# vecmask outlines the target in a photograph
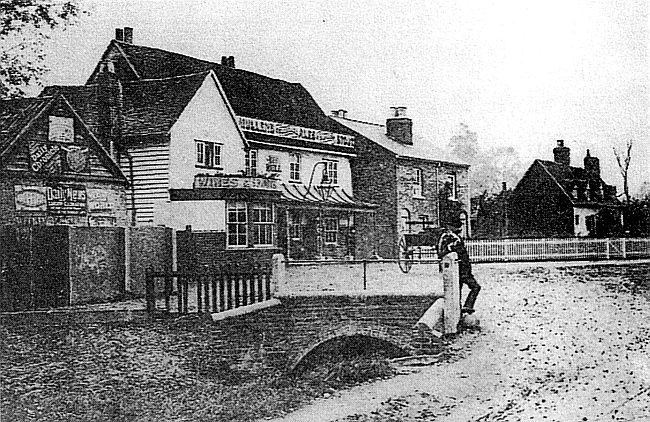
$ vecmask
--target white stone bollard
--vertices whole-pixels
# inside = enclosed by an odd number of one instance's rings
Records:
[[[272,256],[271,277],[271,293],[274,298],[280,293],[286,288],[286,271],[284,255],[282,254],[275,254]]]
[[[454,334],[458,332],[458,325],[461,317],[459,267],[457,254],[455,252],[445,255],[442,259],[442,263],[444,294],[444,334]]]

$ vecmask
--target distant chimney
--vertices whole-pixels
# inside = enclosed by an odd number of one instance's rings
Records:
[[[124,42],[129,44],[133,44],[133,28],[129,27],[124,27]]]
[[[115,40],[120,41],[124,41],[124,30],[121,28],[116,28],[115,31]]]
[[[347,118],[347,110],[343,109],[339,109],[337,110],[332,110],[331,112],[331,116],[336,117],[343,118]]]
[[[412,120],[406,117],[406,107],[391,107],[391,117],[387,118],[386,124],[387,136],[396,141],[397,142],[408,145],[413,145],[412,132]]]
[[[600,180],[600,168],[599,159],[596,157],[591,157],[590,152],[588,148],[584,160],[584,168],[590,180]]]
[[[235,60],[234,56],[222,56],[221,59],[221,64],[228,67],[235,68]]]
[[[121,84],[115,72],[114,63],[108,59],[100,62],[98,75],[96,80],[97,84],[97,97],[99,109],[98,118],[98,132],[100,141],[106,150],[114,154],[115,150],[115,145],[119,140],[121,132],[122,88]]]
[[[557,146],[553,150],[555,163],[570,166],[570,148],[564,146],[564,140],[557,140]]]
[[[503,192],[507,191],[507,182],[503,181],[502,184],[502,190]]]

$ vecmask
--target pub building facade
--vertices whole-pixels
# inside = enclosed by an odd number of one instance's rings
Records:
[[[126,226],[126,193],[127,179],[113,159],[63,95],[56,95],[51,97],[28,98],[0,101],[0,225],[25,226],[61,225],[82,226]]]
[[[119,29],[84,86],[47,86],[42,95],[61,93],[69,97],[103,139],[107,150],[111,150],[130,184],[125,199],[131,225],[164,225],[185,232],[189,225],[195,237],[200,263],[209,264],[226,256],[249,258],[281,252],[290,259],[306,259],[358,257],[368,253],[375,205],[355,200],[352,191],[350,160],[355,157],[355,133],[328,117],[301,84],[293,83],[234,68],[234,57],[222,57],[221,63],[214,63],[154,48],[134,45],[132,29]]]

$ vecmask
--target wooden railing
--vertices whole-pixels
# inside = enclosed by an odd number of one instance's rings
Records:
[[[468,240],[466,244],[472,262],[538,261],[545,260],[572,260],[650,258],[650,238],[626,238],[604,239],[580,238],[548,238],[546,239],[522,239]]]
[[[147,310],[151,315],[157,311],[182,314],[195,313],[218,313],[249,305],[266,301],[272,299],[271,276],[271,267],[253,264],[243,267],[227,265],[208,270],[193,272],[174,271],[170,272],[158,272],[152,269],[147,270],[146,277],[146,296]]]

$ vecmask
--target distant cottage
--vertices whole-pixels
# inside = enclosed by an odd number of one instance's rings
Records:
[[[535,160],[508,198],[508,233],[510,237],[592,237],[613,236],[620,233],[622,223],[621,204],[617,199],[615,186],[606,184],[601,178],[599,159],[591,155],[587,149],[583,168],[571,166],[570,148],[566,147],[563,140],[558,140],[557,145],[553,150],[555,161]]]

